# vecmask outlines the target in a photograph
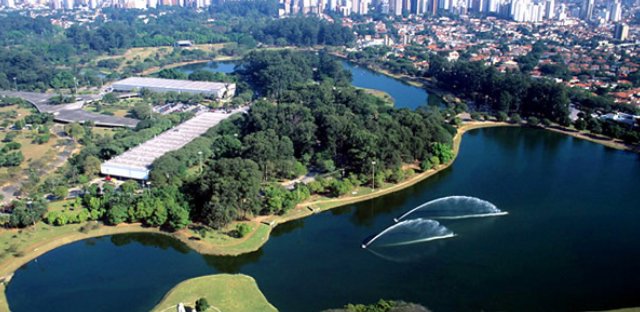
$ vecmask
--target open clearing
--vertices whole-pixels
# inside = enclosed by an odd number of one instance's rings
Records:
[[[179,284],[167,293],[163,299],[152,311],[156,312],[169,311],[176,311],[176,307],[178,303],[183,303],[189,307],[195,307],[195,301],[201,298],[206,298],[210,308],[206,311],[237,312],[242,312],[277,311],[277,309],[270,304],[259,289],[257,284],[253,278],[245,275],[240,275],[218,274],[199,277],[187,280]]]

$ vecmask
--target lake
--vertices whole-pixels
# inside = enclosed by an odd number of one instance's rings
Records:
[[[428,104],[435,105],[439,105],[442,103],[440,98],[436,96],[430,96],[428,92],[421,88],[410,85],[399,80],[393,79],[382,74],[377,73],[366,68],[346,61],[341,61],[343,67],[352,73],[352,84],[357,87],[371,89],[382,90],[386,92],[393,98],[396,108],[406,108],[415,109],[420,106]],[[197,70],[205,70],[215,72],[232,73],[235,66],[239,63],[236,61],[227,61],[225,62],[212,62],[193,64],[175,68],[185,73],[189,74]]]
[[[6,291],[12,311],[148,311],[173,286],[184,279],[218,272],[247,274],[254,277],[268,300],[282,311],[317,311],[350,303],[371,303],[381,298],[402,300],[420,303],[435,311],[475,311],[479,310],[534,311],[598,310],[640,305],[640,233],[637,197],[640,192],[640,159],[638,155],[615,150],[559,134],[530,128],[491,128],[471,131],[464,136],[458,158],[451,167],[412,187],[380,198],[340,208],[278,226],[267,244],[260,251],[237,257],[202,256],[167,237],[149,234],[129,234],[90,239],[64,246],[47,253],[18,270]],[[393,224],[393,218],[427,201],[449,195],[469,195],[489,201],[510,214],[498,217],[439,221],[458,236],[451,238],[417,244],[395,251],[361,249],[363,240]]]
[[[176,69],[186,74],[190,74],[195,71],[202,70],[214,72],[219,72],[227,74],[234,72],[237,61],[210,61],[212,62],[207,62],[190,64],[178,67]]]

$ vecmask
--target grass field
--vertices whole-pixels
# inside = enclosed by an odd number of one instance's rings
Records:
[[[55,156],[56,150],[55,146],[57,142],[58,137],[52,134],[48,142],[44,144],[38,144],[32,143],[33,138],[35,135],[26,131],[22,131],[14,141],[19,143],[23,146],[20,149],[24,156],[24,160],[20,167],[24,168],[28,168],[28,162],[37,160],[50,158]]]
[[[210,308],[206,311],[235,312],[248,312],[277,311],[277,309],[270,304],[259,289],[257,284],[253,278],[245,275],[240,275],[219,274],[199,277],[187,280],[179,284],[169,291],[162,300],[152,311],[155,312],[176,311],[177,304],[182,303],[189,307],[195,307],[195,301],[201,298],[206,298]]]
[[[118,130],[113,128],[97,127],[93,127],[92,129],[93,133],[99,134],[103,136],[108,136],[110,137],[114,135],[117,131]]]
[[[190,229],[180,231],[176,234],[178,238],[200,253],[207,254],[230,255],[237,255],[257,250],[268,240],[271,230],[271,226],[258,222],[245,222],[251,229],[250,233],[242,238],[236,238],[226,234],[233,230],[238,223],[234,222],[225,229],[215,231],[211,230],[205,232],[197,231]],[[191,240],[192,237],[198,238],[198,240]]]
[[[5,289],[5,285],[2,283],[0,283],[0,311],[4,312],[8,312],[9,310],[8,302],[7,301],[5,295],[4,297]]]
[[[131,109],[137,104],[143,102],[143,99],[139,98],[132,98],[120,100],[115,103],[111,104],[103,103],[100,104],[96,103],[92,103],[83,107],[83,110],[87,111],[92,112],[120,117],[127,117]],[[100,111],[98,111],[98,105],[100,105]]]
[[[391,106],[393,107],[395,104],[392,97],[386,92],[379,90],[375,89],[361,88],[357,88],[362,90],[366,93],[377,97],[383,100],[386,104],[386,105]]]
[[[142,61],[147,58],[151,57],[155,57],[157,53],[157,55],[164,56],[169,54],[173,52],[174,47],[168,46],[161,47],[150,47],[132,48],[127,50],[124,54],[115,56],[110,56],[100,57],[95,60],[98,61],[108,59],[122,59],[121,65],[117,70],[122,70],[126,66],[128,62],[138,61]],[[206,52],[216,51],[224,47],[224,44],[201,44],[199,45],[194,45],[187,49],[193,49],[202,50]]]

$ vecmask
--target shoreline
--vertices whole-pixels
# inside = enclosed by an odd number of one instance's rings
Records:
[[[160,70],[168,69],[185,66],[195,64],[199,64],[211,62],[219,62],[236,61],[242,58],[235,56],[225,56],[223,57],[217,57],[212,59],[187,61],[169,64],[164,66],[159,66],[149,68],[140,73],[141,76],[145,76],[153,74],[162,71]]]
[[[83,233],[78,230],[83,225],[77,224],[66,226],[70,231],[61,235],[52,240],[33,243],[23,250],[24,255],[20,257],[10,255],[0,263],[0,311],[9,311],[8,301],[5,294],[6,288],[16,270],[27,263],[52,250],[85,239],[121,234],[146,233],[165,235],[183,243],[191,249],[203,255],[224,256],[235,256],[256,251],[268,242],[272,230],[279,224],[304,218],[336,208],[365,201],[393,193],[412,186],[452,166],[459,154],[462,139],[465,133],[475,129],[499,127],[520,127],[525,125],[491,121],[471,121],[460,126],[453,138],[453,149],[454,157],[450,162],[441,165],[437,168],[428,170],[399,183],[362,195],[323,199],[301,203],[286,215],[280,216],[263,216],[254,218],[248,222],[257,226],[253,231],[241,240],[228,245],[217,245],[203,241],[190,239],[189,230],[185,229],[172,233],[162,231],[157,228],[144,227],[140,224],[123,224],[115,226],[107,226],[100,224],[98,228],[87,233]],[[623,145],[615,147],[615,141],[610,145],[604,144],[599,140],[587,137],[580,133],[573,133],[559,129],[543,127],[539,129],[547,130],[600,144],[614,149],[632,151],[629,147]],[[249,247],[241,245],[255,236],[259,239],[259,243]],[[7,232],[30,231],[30,228],[18,230],[2,230]],[[257,234],[261,227],[267,231],[263,234]],[[226,248],[239,247],[239,249],[224,250]]]
[[[457,157],[463,135],[468,131],[481,128],[509,126],[517,125],[499,122],[485,121],[483,122],[470,122],[459,127],[457,132],[453,139],[453,147],[454,157],[449,163],[441,165],[437,168],[426,171],[404,181],[386,188],[377,190],[369,194],[301,203],[288,214],[283,216],[271,216],[254,218],[251,222],[259,227],[265,225],[266,230],[258,245],[229,252],[217,246],[201,241],[190,240],[185,230],[172,233],[164,232],[157,228],[147,228],[137,224],[124,224],[116,226],[108,226],[100,225],[99,228],[86,233],[79,232],[81,225],[77,224],[65,226],[69,231],[60,235],[54,239],[31,244],[23,250],[24,255],[20,257],[9,255],[0,264],[0,290],[4,290],[16,270],[40,256],[54,249],[85,239],[119,234],[138,233],[149,233],[165,235],[180,241],[195,251],[203,255],[234,256],[255,251],[262,247],[268,240],[273,229],[279,224],[307,217],[317,213],[335,208],[368,200],[401,190],[416,184],[451,166]],[[0,311],[9,311],[5,291],[0,291]],[[241,244],[256,235],[260,228],[257,228],[241,241],[224,247],[233,247]],[[9,232],[29,231],[29,228],[18,230],[1,230]],[[321,208],[313,208],[319,204],[326,205]]]

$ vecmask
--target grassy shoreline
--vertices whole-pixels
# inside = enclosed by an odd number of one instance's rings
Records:
[[[219,56],[211,59],[187,61],[169,64],[164,66],[159,66],[149,68],[143,71],[140,75],[145,76],[153,74],[158,72],[164,69],[168,69],[180,67],[188,65],[205,63],[212,62],[216,62],[235,61],[240,59],[240,57]]]
[[[183,303],[187,306],[193,307],[199,298],[206,298],[211,307],[207,310],[216,311],[235,311],[239,312],[266,311],[277,311],[277,309],[271,304],[260,290],[256,282],[252,277],[241,274],[234,275],[228,274],[216,274],[198,277],[186,280],[173,287],[151,311],[158,312],[175,311],[177,303]]]
[[[503,122],[486,121],[482,122],[467,122],[459,127],[457,132],[453,139],[453,148],[454,156],[453,160],[436,168],[421,173],[402,182],[361,195],[322,199],[302,203],[288,213],[282,216],[261,216],[247,222],[254,230],[242,239],[235,239],[228,243],[223,244],[207,242],[206,240],[193,240],[193,231],[186,229],[173,233],[163,232],[156,228],[150,228],[144,227],[139,224],[125,224],[117,226],[101,226],[86,233],[80,232],[81,225],[76,224],[59,227],[53,227],[40,223],[37,227],[47,227],[51,229],[57,229],[52,237],[45,235],[33,241],[20,251],[24,253],[20,257],[6,256],[0,260],[0,311],[9,311],[8,303],[4,291],[14,272],[23,265],[49,251],[64,245],[89,238],[118,234],[133,233],[155,233],[169,236],[182,242],[194,250],[202,254],[213,255],[238,255],[255,251],[262,247],[269,239],[271,231],[279,224],[307,217],[320,212],[343,206],[368,200],[396,192],[416,184],[448,168],[454,163],[458,156],[463,135],[470,130],[493,127],[516,127],[520,125]],[[602,144],[601,140],[591,139],[579,133],[573,133],[559,129],[543,128],[552,131],[557,132]],[[20,230],[0,230],[0,236],[19,232],[42,231],[42,229],[24,229]],[[613,148],[629,150],[626,146],[606,145]]]
[[[441,165],[437,169],[428,170],[400,183],[363,195],[313,201],[300,204],[288,214],[281,216],[275,216],[259,217],[249,222],[254,228],[252,232],[242,239],[234,241],[228,244],[214,245],[202,240],[192,240],[193,234],[188,230],[182,230],[175,233],[167,233],[155,228],[147,228],[137,224],[125,224],[117,226],[101,226],[86,233],[80,232],[81,225],[76,224],[59,227],[52,227],[40,222],[35,228],[17,230],[0,230],[0,238],[4,235],[28,235],[33,232],[34,237],[19,250],[22,256],[5,255],[0,262],[0,283],[8,283],[15,271],[25,264],[51,250],[83,239],[117,234],[134,233],[153,233],[165,235],[175,238],[201,254],[218,255],[238,255],[258,250],[267,242],[273,228],[278,224],[306,217],[319,212],[346,205],[364,201],[395,192],[415,184],[449,167],[456,159],[463,134],[470,130],[479,128],[503,126],[514,126],[508,123],[490,122],[471,122],[460,127],[454,138],[453,148],[455,157],[450,163]],[[3,290],[0,294],[0,311],[8,311],[8,304]]]

